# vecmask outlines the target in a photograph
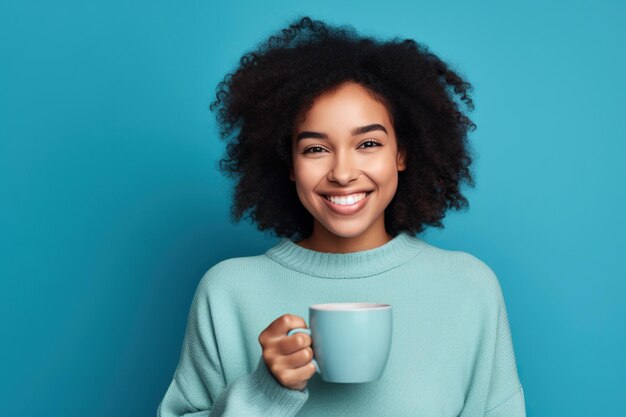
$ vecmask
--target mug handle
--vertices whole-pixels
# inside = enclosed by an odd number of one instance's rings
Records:
[[[287,335],[287,336],[291,336],[292,334],[299,333],[304,333],[310,335],[311,335],[311,333],[310,329],[299,328],[295,328],[295,329],[290,330]],[[312,361],[316,369],[317,373],[321,374],[321,372],[318,364],[317,362],[314,358],[310,361]]]

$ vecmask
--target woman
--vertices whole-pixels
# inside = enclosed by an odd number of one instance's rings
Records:
[[[271,230],[283,240],[262,255],[227,259],[212,267],[200,281],[191,306],[182,352],[173,379],[158,409],[158,416],[321,416],[525,416],[524,394],[518,376],[504,300],[497,277],[487,265],[468,253],[437,248],[414,236],[428,225],[440,227],[447,208],[464,209],[469,204],[460,191],[462,181],[473,186],[466,132],[476,127],[458,108],[455,94],[471,109],[470,85],[423,46],[411,40],[382,42],[356,35],[352,28],[334,27],[305,17],[270,38],[241,59],[240,66],[221,83],[211,110],[217,109],[223,138],[234,132],[221,167],[237,180],[232,217],[238,221],[248,209],[259,230]],[[315,373],[310,336],[302,333],[286,336],[290,329],[304,327],[308,305],[331,302],[384,302],[394,306],[392,350],[381,380],[363,384],[335,384],[322,381]]]

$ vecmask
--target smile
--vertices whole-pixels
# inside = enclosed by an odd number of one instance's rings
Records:
[[[335,197],[323,195],[322,197],[326,205],[334,212],[338,214],[347,215],[353,214],[361,210],[369,200],[369,195],[373,192],[368,192],[366,193],[359,193],[348,196]]]
[[[368,193],[366,191],[361,193],[357,193],[346,196],[335,196],[325,195],[326,199],[336,204],[342,205],[342,206],[355,204],[359,201],[366,197]]]

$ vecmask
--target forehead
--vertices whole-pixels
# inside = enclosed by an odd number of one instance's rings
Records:
[[[375,123],[379,123],[387,126],[391,125],[390,117],[384,104],[379,101],[367,90],[357,83],[349,82],[323,93],[315,99],[311,108],[299,118],[295,127],[297,131],[310,127],[347,130],[353,127]]]

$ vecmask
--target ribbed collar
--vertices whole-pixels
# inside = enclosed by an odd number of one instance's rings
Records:
[[[391,240],[381,246],[371,249],[348,253],[330,253],[316,251],[301,247],[287,238],[282,238],[279,243],[265,252],[266,256],[286,267],[293,270],[314,276],[328,278],[360,278],[378,274],[402,265],[421,252],[427,245],[424,241],[411,235],[403,230]]]

